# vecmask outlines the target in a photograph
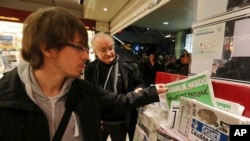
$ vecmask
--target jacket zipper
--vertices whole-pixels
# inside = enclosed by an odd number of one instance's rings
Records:
[[[51,101],[51,104],[52,112],[51,110],[52,114],[52,118],[51,116],[52,120],[51,118],[52,122],[52,133],[55,134],[55,104],[57,100],[58,99],[51,99],[50,103]]]

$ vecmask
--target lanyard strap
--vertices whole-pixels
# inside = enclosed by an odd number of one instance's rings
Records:
[[[69,121],[72,114],[72,112],[76,103],[76,98],[77,90],[76,92],[77,88],[76,85],[77,85],[75,81],[78,81],[76,80],[72,82],[71,88],[68,93],[67,96],[68,94],[65,104],[65,111],[59,125],[53,138],[52,141],[61,141],[62,137],[64,134]]]
[[[109,69],[106,79],[104,86],[104,89],[106,89],[107,83],[111,74],[112,68],[113,70],[113,64]]]
[[[71,108],[69,108],[72,109],[72,110],[65,109],[67,110],[65,111],[63,116],[57,129],[52,141],[61,141],[61,139],[64,133],[68,123],[71,116],[72,111],[74,110]]]

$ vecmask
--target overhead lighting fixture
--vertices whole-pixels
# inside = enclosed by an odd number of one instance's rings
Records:
[[[103,8],[103,9],[105,12],[108,11],[108,8]]]
[[[20,19],[15,17],[11,17],[1,16],[0,14],[0,20],[5,20],[16,21],[20,21]]]
[[[164,25],[168,25],[170,23],[168,22],[163,22]]]
[[[165,34],[165,38],[170,38],[171,36],[171,34],[167,34],[166,36]]]

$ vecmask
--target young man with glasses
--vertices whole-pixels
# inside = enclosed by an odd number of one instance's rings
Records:
[[[91,82],[102,89],[108,90],[116,93],[119,95],[123,95],[130,91],[138,90],[145,87],[144,82],[139,76],[137,69],[134,65],[132,59],[128,59],[124,57],[121,57],[115,53],[115,43],[112,37],[106,33],[100,32],[95,35],[92,39],[91,43],[96,56],[96,60],[90,63],[86,68],[84,73],[85,75],[85,79]],[[132,141],[134,136],[135,128],[137,120],[137,112],[135,108],[133,111],[108,117],[102,117],[102,125],[103,141],[106,141],[109,135],[112,141],[125,141],[128,132],[129,139]]]

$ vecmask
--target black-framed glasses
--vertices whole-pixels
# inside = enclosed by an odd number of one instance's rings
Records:
[[[76,49],[77,49],[82,52],[88,52],[89,50],[89,48],[85,46],[81,45],[77,45],[70,43],[66,43],[66,45],[67,45]]]

